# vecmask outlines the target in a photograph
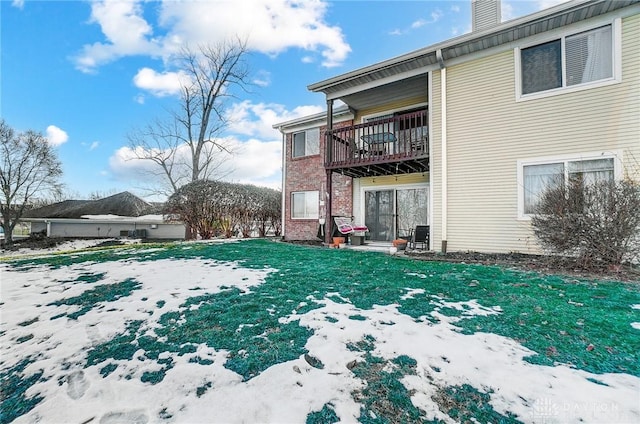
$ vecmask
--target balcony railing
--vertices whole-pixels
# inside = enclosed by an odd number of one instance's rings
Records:
[[[408,172],[425,172],[424,164],[428,164],[428,130],[427,121],[429,113],[425,110],[388,117],[369,122],[327,131],[325,163],[325,168],[336,170],[354,176],[364,176],[365,172],[352,170],[351,168],[366,167],[371,170],[371,165],[376,165],[376,174],[393,174],[394,165],[397,171]]]

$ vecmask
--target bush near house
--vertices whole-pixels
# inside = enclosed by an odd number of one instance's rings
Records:
[[[607,268],[619,268],[624,261],[634,262],[640,255],[640,183],[630,179],[618,181],[603,181],[585,185],[580,179],[572,179],[566,184],[559,184],[547,190],[543,195],[532,220],[534,232],[543,247],[554,253],[577,256],[581,265],[586,269]]]

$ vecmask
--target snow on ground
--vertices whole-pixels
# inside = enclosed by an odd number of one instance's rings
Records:
[[[157,370],[158,364],[135,354],[133,361],[120,361],[116,371],[104,377],[99,372],[104,363],[84,368],[88,349],[123,332],[129,320],[143,320],[151,332],[160,315],[178,308],[187,298],[206,293],[214,293],[225,287],[236,287],[245,293],[260,284],[272,269],[247,269],[238,264],[196,259],[164,259],[146,262],[134,261],[78,264],[57,269],[38,267],[26,272],[17,272],[0,263],[2,313],[1,318],[0,347],[2,368],[10,368],[27,356],[39,359],[25,368],[25,376],[44,368],[43,380],[30,388],[26,396],[40,395],[45,399],[14,422],[75,423],[95,422],[103,424],[158,422],[164,410],[172,415],[166,422],[186,423],[237,422],[304,423],[308,414],[330,402],[343,422],[357,422],[361,407],[351,394],[365,385],[346,367],[350,362],[363,360],[363,352],[350,350],[347,344],[359,342],[368,334],[376,340],[373,355],[390,360],[403,354],[417,360],[416,375],[405,375],[402,381],[407,389],[415,391],[411,401],[426,413],[427,418],[453,422],[451,418],[440,411],[432,397],[438,387],[468,384],[477,388],[492,388],[491,404],[496,411],[505,414],[510,411],[526,422],[578,422],[611,423],[640,422],[639,378],[623,374],[593,374],[563,366],[550,367],[534,365],[523,360],[531,352],[511,339],[488,333],[466,335],[456,331],[455,322],[465,318],[445,316],[436,311],[432,313],[440,322],[420,321],[399,312],[396,305],[377,306],[369,310],[361,310],[348,303],[337,303],[330,299],[309,299],[322,304],[320,308],[282,318],[282,323],[294,320],[315,331],[306,344],[309,354],[324,363],[323,369],[313,368],[303,356],[271,367],[248,381],[224,367],[227,353],[201,345],[195,355],[212,360],[206,367],[189,361],[192,356],[167,353],[175,365],[161,382],[153,385],[140,381],[143,372]],[[63,312],[74,312],[79,306],[50,304],[60,299],[77,296],[93,286],[75,280],[82,275],[105,273],[101,284],[133,278],[141,284],[141,288],[102,307],[96,307],[77,319],[53,318]],[[501,309],[470,302],[448,305],[465,311],[465,316],[499,314]],[[213,385],[199,397],[195,392],[209,381]],[[407,296],[424,295],[423,290],[408,289]],[[30,334],[34,337],[20,344],[14,341]],[[433,301],[444,307],[444,301],[433,296]],[[18,325],[38,318],[35,325]],[[353,320],[354,314],[366,318]]]
[[[0,249],[0,257],[14,258],[24,256],[30,256],[35,255],[39,256],[53,253],[80,250],[95,246],[101,243],[117,240],[122,243],[139,243],[142,241],[138,239],[131,239],[127,240],[123,239],[80,239],[76,240],[70,240],[62,242],[54,247],[34,250],[29,248],[20,248],[16,250],[8,250]]]

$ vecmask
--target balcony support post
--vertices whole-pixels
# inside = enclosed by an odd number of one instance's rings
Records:
[[[332,170],[326,170],[326,193],[320,193],[326,205],[325,212],[326,215],[325,220],[326,225],[325,238],[325,242],[329,244],[332,242],[333,225],[332,218]],[[333,130],[333,99],[327,99],[327,127],[325,133],[326,153],[327,153],[326,157],[328,161],[333,161],[333,143],[329,131]]]
[[[325,235],[325,241],[328,245],[332,243],[333,228],[334,224],[332,217],[332,174],[333,174],[331,170],[326,170],[326,193],[322,193],[325,199],[326,208],[325,209],[326,213],[325,228],[326,228]]]

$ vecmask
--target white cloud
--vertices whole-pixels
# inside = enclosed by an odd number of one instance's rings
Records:
[[[561,3],[563,3],[568,1],[570,0],[537,0],[537,5],[540,10],[555,6]]]
[[[227,161],[230,172],[224,179],[234,182],[268,186],[272,188],[279,188],[281,184],[282,154],[282,144],[280,140],[268,141],[263,141],[256,139],[251,139],[244,141],[235,139],[230,140],[235,153],[234,155],[228,157]]]
[[[59,146],[65,143],[68,139],[68,134],[63,130],[53,125],[51,125],[46,128],[46,134],[47,142],[53,146]]]
[[[106,39],[105,43],[98,42],[93,44],[84,46],[81,53],[75,59],[76,67],[84,72],[91,72],[102,65],[124,56],[142,54],[156,56],[161,53],[157,40],[151,38],[153,30],[142,15],[143,11],[138,1],[104,0],[91,2],[91,14],[90,23],[98,23]]]
[[[413,29],[416,29],[421,27],[427,24],[427,20],[425,19],[420,19],[415,21],[409,26]]]
[[[430,19],[420,18],[416,20],[411,23],[408,29],[403,30],[399,29],[395,29],[389,32],[389,35],[401,35],[406,34],[413,30],[420,28],[424,26],[438,22],[444,15],[443,11],[436,9],[430,13]]]
[[[83,142],[81,144],[82,146],[87,148],[88,151],[92,151],[96,149],[100,144],[98,141],[93,141],[95,142],[89,143],[91,144]]]
[[[274,124],[309,115],[321,112],[323,108],[319,106],[301,106],[297,107],[291,111],[287,111],[284,106],[276,104],[252,103],[249,101],[244,101],[236,104],[229,108],[227,118],[230,120],[229,133],[262,138],[275,138],[279,137],[279,132],[272,128]]]
[[[331,67],[342,63],[352,48],[345,42],[343,33],[339,27],[328,25],[324,19],[327,9],[327,1],[271,0],[245,0],[243,1],[189,2],[164,1],[162,5],[160,23],[171,28],[166,43],[188,41],[193,44],[203,43],[218,39],[226,39],[237,36],[247,40],[249,49],[268,54],[274,55],[293,47],[320,54],[323,59],[323,66]]]
[[[232,137],[218,141],[225,145],[231,153],[224,151],[217,152],[216,163],[218,167],[215,175],[227,181],[266,186],[276,188],[281,185],[281,160],[282,148],[280,140],[263,141],[256,139],[251,139],[244,141]],[[127,146],[119,148],[109,159],[109,174],[117,180],[133,182],[140,186],[148,185],[149,175],[153,173],[160,175],[160,169],[151,161],[137,158],[144,153],[143,148],[139,146],[134,149]],[[177,156],[185,158],[189,155],[188,147],[184,146],[179,149]]]
[[[270,85],[271,83],[271,74],[267,71],[263,70],[256,73],[252,82],[257,85],[261,87],[266,87]]]
[[[320,106],[310,105],[298,107],[289,111],[283,105],[262,103],[254,104],[248,101],[232,105],[229,111],[230,126],[228,132],[233,135],[220,140],[233,154],[222,152],[218,153],[218,161],[223,164],[218,170],[218,175],[222,175],[224,180],[240,183],[246,183],[277,188],[281,187],[281,175],[282,135],[272,128],[274,124],[321,112],[325,110]],[[109,161],[110,175],[119,180],[137,181],[142,185],[148,178],[148,172],[153,170],[155,165],[150,161],[140,160],[136,158],[143,153],[142,148],[138,146],[133,151],[131,147],[123,147],[114,152]],[[189,154],[185,146],[178,154],[185,157]]]
[[[505,22],[515,18],[516,17],[515,15],[514,8],[512,4],[507,2],[503,2],[501,5],[501,21]]]
[[[21,9],[23,9],[25,1],[26,0],[13,0],[12,2],[12,6]]]
[[[461,11],[460,6],[454,4],[454,5],[451,6],[450,10],[455,13],[457,13]]]
[[[149,91],[157,96],[164,96],[176,94],[180,91],[180,87],[185,84],[188,78],[187,74],[181,71],[179,72],[165,72],[159,73],[152,69],[144,67],[138,71],[133,80],[136,87]]]
[[[171,0],[164,0],[159,7],[151,10],[159,10],[157,34],[143,15],[144,1],[101,0],[91,3],[92,12],[90,22],[99,24],[106,40],[85,46],[75,59],[76,67],[85,72],[93,72],[100,66],[124,56],[141,55],[168,58],[187,42],[194,46],[216,40],[229,39],[237,36],[247,40],[248,49],[274,56],[290,48],[298,48],[319,57],[323,66],[330,67],[339,65],[344,61],[351,49],[339,27],[325,23],[326,1],[274,0],[217,1],[180,2]]]

